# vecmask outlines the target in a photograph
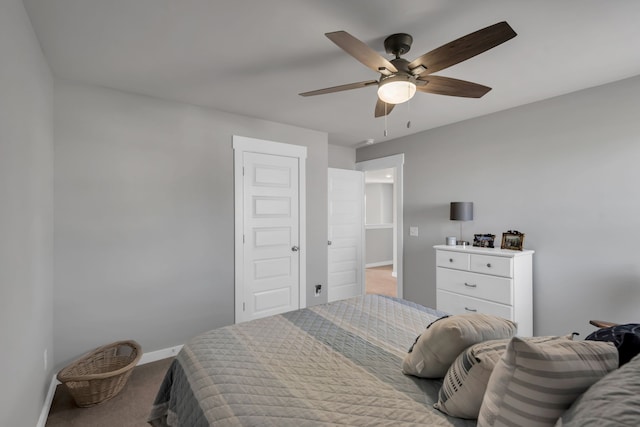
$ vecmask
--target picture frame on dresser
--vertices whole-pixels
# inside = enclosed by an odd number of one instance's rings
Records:
[[[520,232],[516,230],[510,230],[502,234],[501,250],[502,249],[512,250],[516,250],[523,251],[523,246],[525,234]]]
[[[474,234],[474,238],[473,245],[475,247],[481,247],[494,248],[494,245],[495,235],[491,234]]]

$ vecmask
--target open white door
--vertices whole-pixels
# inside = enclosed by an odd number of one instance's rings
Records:
[[[327,297],[330,302],[364,294],[364,173],[359,171],[329,168],[328,173],[328,228],[329,238],[328,255],[328,286]]]
[[[236,176],[235,180],[236,208],[236,323],[294,310],[305,306],[304,277],[305,273],[303,203],[304,197],[302,173],[304,173],[304,159],[287,151],[299,152],[306,147],[292,146],[288,149],[284,144],[239,137],[234,137]],[[256,146],[250,143],[255,141],[261,142]]]

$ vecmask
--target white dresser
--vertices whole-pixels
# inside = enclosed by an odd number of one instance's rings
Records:
[[[518,324],[518,336],[533,336],[532,258],[534,251],[530,250],[518,251],[486,248],[438,245],[434,247],[436,251],[437,309],[452,314],[458,314],[474,312],[491,314],[512,320]]]

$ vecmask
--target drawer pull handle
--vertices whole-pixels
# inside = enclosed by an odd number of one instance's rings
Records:
[[[452,263],[453,261],[452,257],[451,259],[450,257],[449,262]]]
[[[466,282],[463,284],[467,287],[472,288],[476,288],[477,286],[477,284],[470,284]]]
[[[465,310],[469,312],[477,312],[477,309],[472,309],[465,306]]]
[[[491,264],[489,263],[488,263],[485,265],[489,268],[491,268]]]

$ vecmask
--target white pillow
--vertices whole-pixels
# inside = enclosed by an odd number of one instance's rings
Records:
[[[478,427],[513,425],[533,427],[544,426],[553,426],[557,420],[576,398],[601,378],[618,367],[618,353],[613,343],[592,341],[572,341],[566,340],[536,344],[514,337],[510,342],[504,355],[496,365],[489,381],[481,407],[478,422]]]
[[[405,357],[402,364],[402,371],[406,374],[428,378],[442,378],[458,355],[468,346],[484,341],[512,337],[516,332],[517,328],[514,322],[492,315],[475,313],[457,315],[441,318],[430,324],[424,332],[417,339],[409,353]]]
[[[439,394],[438,402],[434,403],[435,408],[449,415],[460,418],[477,419],[488,382],[495,366],[505,352],[510,339],[488,341],[476,344],[468,348],[459,355],[450,367],[445,376]],[[549,336],[525,338],[528,342],[540,343],[552,341],[572,339],[572,335],[565,336]]]

